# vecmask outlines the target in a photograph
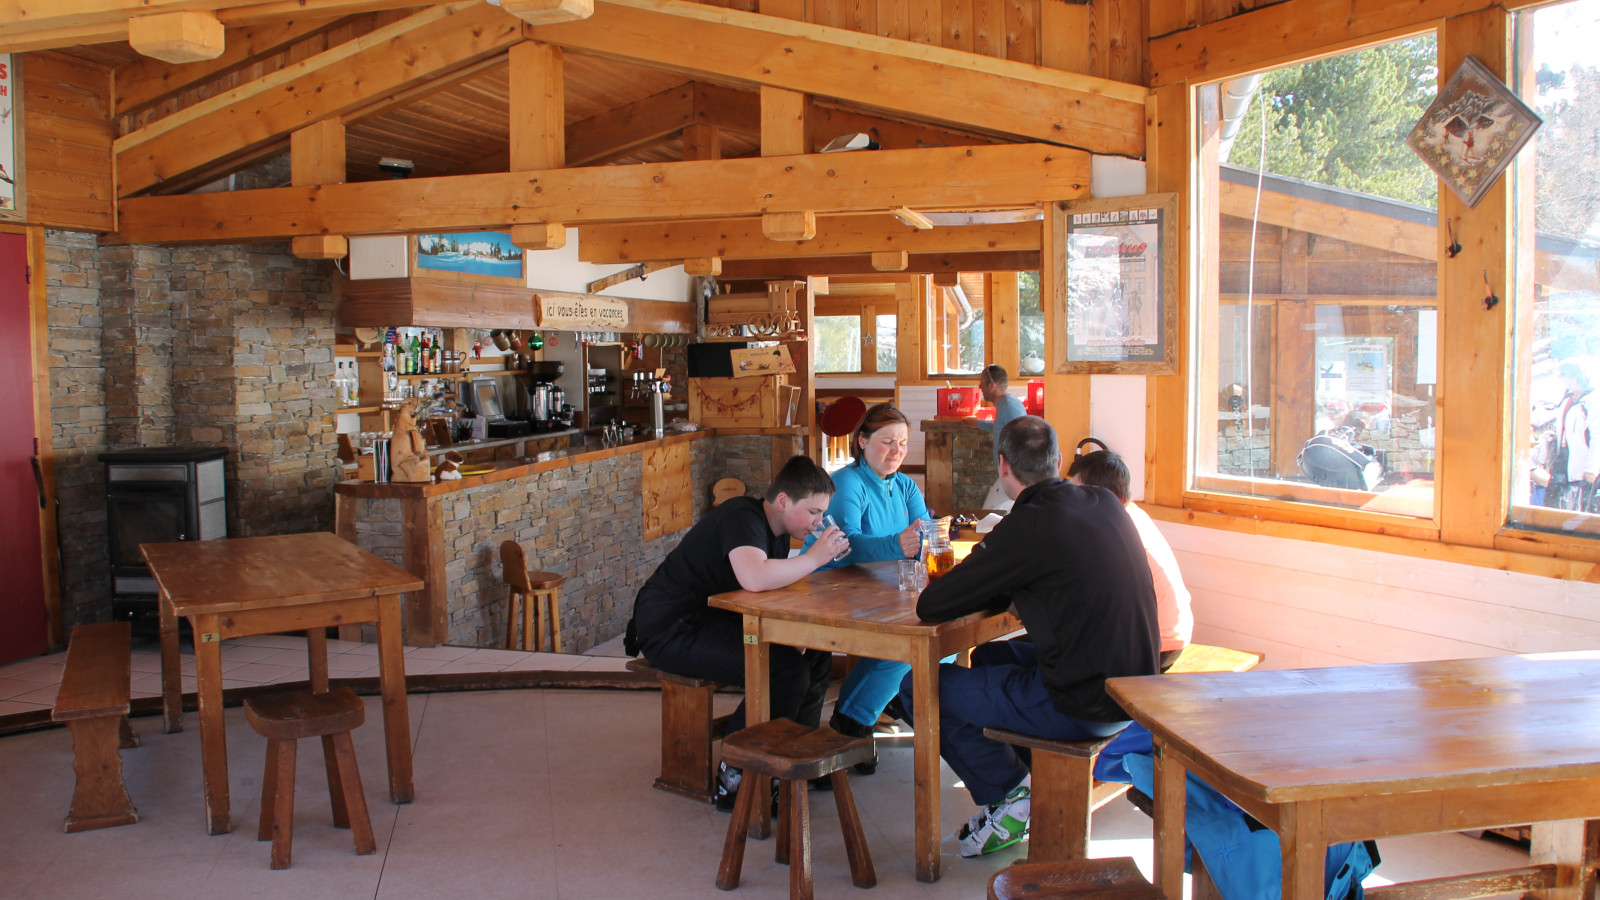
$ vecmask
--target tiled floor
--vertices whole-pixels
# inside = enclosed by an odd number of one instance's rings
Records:
[[[234,832],[218,837],[205,835],[197,730],[165,735],[158,716],[133,720],[142,746],[122,752],[128,789],[142,817],[138,824],[66,836],[60,829],[73,789],[70,734],[61,728],[0,738],[0,898],[6,900],[106,898],[382,898],[531,898],[543,900],[723,898],[712,885],[728,818],[712,808],[649,788],[659,765],[659,696],[652,692],[550,691],[417,694],[409,697],[415,754],[416,801],[399,807],[387,800],[379,697],[367,698],[368,722],[356,732],[357,753],[378,842],[377,855],[355,857],[349,832],[333,829],[317,743],[301,742],[292,869],[270,871],[267,846],[254,840],[265,745],[237,709],[226,710]],[[1026,853],[1022,846],[976,860],[960,859],[953,840],[944,842],[944,879],[931,885],[915,882],[912,870],[912,769],[910,748],[886,745],[877,775],[851,778],[880,883],[869,895],[851,887],[832,802],[813,794],[815,882],[818,898],[979,898],[991,873]],[[1385,860],[1368,884],[1526,865],[1525,851],[1448,833],[1381,842]],[[618,667],[623,659],[573,656],[537,659],[495,651],[441,649],[408,653],[408,668]],[[1150,820],[1119,799],[1094,815],[1094,855],[1132,855],[1149,871]],[[277,639],[231,643],[223,655],[237,671],[276,678],[304,677],[302,646]],[[778,900],[787,896],[787,868],[773,863],[771,842],[751,843],[737,899]],[[974,809],[945,767],[941,826],[950,834]],[[25,671],[4,672],[5,683],[34,684],[24,694],[49,688],[48,659]],[[357,675],[371,671],[369,651],[340,645],[341,668]],[[718,694],[719,708],[738,698]]]
[[[405,649],[407,674],[544,670],[623,670],[625,665],[619,640],[601,645],[582,655],[544,653],[444,646]],[[306,643],[303,638],[270,635],[231,639],[222,644],[223,688],[236,688],[308,679]],[[65,651],[0,667],[0,715],[50,708],[54,700],[66,659]],[[330,640],[328,649],[330,677],[375,677],[379,674],[376,644]],[[153,639],[136,643],[131,660],[133,698],[160,696],[159,644]],[[195,690],[193,649],[185,642],[182,655],[183,691]]]

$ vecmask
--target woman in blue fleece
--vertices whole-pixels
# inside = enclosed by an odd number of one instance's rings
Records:
[[[910,427],[904,415],[887,402],[871,407],[852,438],[857,461],[833,473],[836,492],[827,511],[849,539],[851,551],[846,557],[823,568],[860,563],[914,558],[921,548],[917,521],[929,516],[921,491],[910,477],[898,471],[906,456]],[[889,702],[894,698],[909,667],[905,663],[861,658],[844,683],[829,724],[835,731],[852,736],[867,736]],[[873,761],[856,765],[861,774],[870,774],[876,768],[876,756]]]

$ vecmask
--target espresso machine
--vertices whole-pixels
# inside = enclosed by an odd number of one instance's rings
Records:
[[[530,363],[527,371],[517,375],[518,380],[523,392],[523,407],[535,433],[549,432],[564,427],[560,424],[565,392],[553,383],[564,371],[564,363],[557,361],[536,361]]]

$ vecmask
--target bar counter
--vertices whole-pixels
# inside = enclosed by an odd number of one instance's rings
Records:
[[[954,512],[974,512],[980,510],[996,477],[992,453],[993,437],[978,426],[978,418],[926,418],[918,424],[925,437],[925,499],[928,506],[942,515]]]
[[[500,573],[499,546],[508,539],[522,543],[531,569],[556,572],[565,578],[559,593],[564,652],[579,652],[622,632],[638,588],[688,527],[711,507],[710,487],[724,477],[740,478],[751,495],[763,494],[777,468],[801,450],[804,427],[708,429],[612,444],[591,443],[492,463],[494,472],[441,483],[366,483],[347,481],[334,486],[336,533],[424,580],[424,589],[404,597],[405,642],[409,645],[505,646],[507,592]],[[361,639],[360,625],[340,629],[344,639]]]

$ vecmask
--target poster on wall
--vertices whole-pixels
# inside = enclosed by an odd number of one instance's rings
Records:
[[[10,54],[0,54],[0,219],[22,219],[24,215],[23,205],[20,112],[20,99],[18,89],[18,80],[14,57]]]
[[[508,233],[485,231],[481,232],[425,234],[416,236],[413,244],[412,271],[415,276],[454,281],[525,286],[524,251],[513,244]]]
[[[1052,204],[1054,238],[1049,263],[1055,270],[1056,372],[1064,374],[1170,374],[1175,372],[1177,320],[1176,275],[1176,193]]]

